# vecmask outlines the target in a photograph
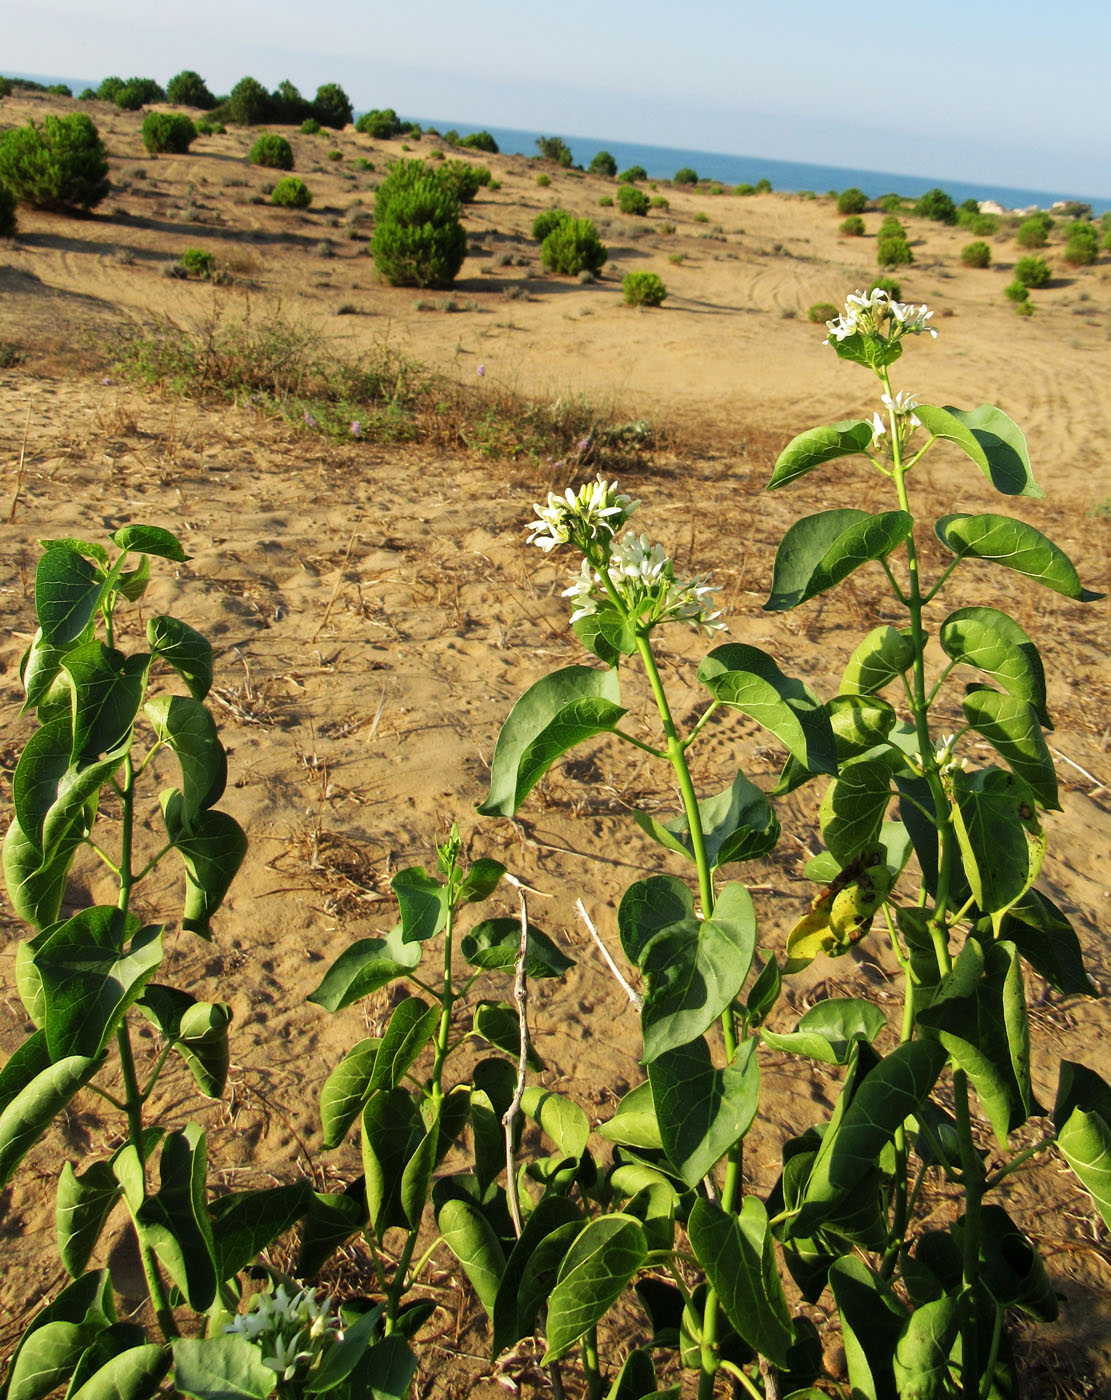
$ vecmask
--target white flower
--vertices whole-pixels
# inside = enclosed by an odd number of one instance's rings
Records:
[[[607,483],[600,476],[593,481],[585,483],[576,493],[569,487],[562,496],[550,491],[545,505],[533,505],[538,519],[529,524],[530,543],[534,543],[547,553],[561,544],[573,542],[585,551],[594,541],[611,539],[635,510],[640,503],[618,492],[618,482]]]
[[[887,431],[885,422],[878,412],[873,413],[873,447],[879,443],[879,439],[885,436]]]
[[[860,334],[882,342],[893,343],[907,334],[919,334],[925,331],[936,339],[937,331],[927,324],[934,314],[924,306],[916,306],[892,300],[887,292],[880,288],[875,288],[869,293],[856,292],[847,296],[842,316],[826,323],[828,334],[825,345],[834,340],[840,342],[853,335]]]
[[[654,583],[666,573],[670,562],[661,544],[651,545],[647,536],[627,532],[623,539],[613,546],[610,556],[610,572],[612,577],[615,572],[624,578],[648,584]]]
[[[287,1339],[279,1335],[275,1338],[273,1354],[263,1354],[262,1359],[263,1364],[280,1375],[287,1381],[292,1379],[301,1363],[311,1359],[312,1352],[300,1348],[299,1344],[304,1332],[299,1330]]]
[[[596,587],[600,588],[601,582],[600,576],[591,566],[585,558],[581,561],[580,575],[572,586],[564,591],[561,596],[573,599],[575,606],[570,619],[572,623],[585,616],[591,615],[597,611],[597,600]]]

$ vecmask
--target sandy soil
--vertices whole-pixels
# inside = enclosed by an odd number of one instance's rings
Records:
[[[114,190],[94,218],[74,220],[20,210],[18,238],[0,248],[0,339],[24,357],[0,370],[0,691],[4,797],[29,725],[19,714],[18,660],[34,628],[28,599],[41,536],[100,533],[133,519],[179,531],[191,562],[157,574],[142,609],[175,612],[211,638],[217,651],[216,707],[232,771],[225,805],[249,832],[252,848],[208,944],[174,937],[175,977],[233,1004],[233,1065],[227,1101],[213,1109],[180,1073],[165,1076],[157,1107],[170,1121],[205,1120],[216,1182],[256,1185],[306,1172],[331,1187],[358,1174],[358,1146],[322,1151],[315,1095],[344,1049],[386,1022],[387,994],[333,1018],[303,1000],[345,945],[392,923],[391,873],[432,859],[432,844],[456,818],[474,854],[493,854],[546,896],[534,916],[579,959],[562,987],[535,989],[534,1036],[547,1077],[599,1119],[639,1077],[634,1016],[586,941],[573,909],[579,895],[612,940],[616,902],[627,883],[661,867],[659,852],[628,819],[628,809],[673,810],[665,775],[601,742],[551,773],[514,823],[475,818],[495,737],[512,700],[544,671],[581,658],[560,595],[567,563],[525,549],[523,524],[562,468],[355,441],[337,446],[241,407],[144,395],[119,382],[102,350],[117,327],[168,319],[190,329],[280,306],[355,356],[387,343],[483,395],[505,387],[538,399],[582,393],[620,418],[652,420],[663,444],[622,479],[645,504],[637,521],[693,570],[713,569],[732,637],[765,647],[828,696],[859,633],[886,618],[878,571],[782,617],[762,613],[776,540],[796,515],[843,500],[879,509],[881,492],[858,465],[768,497],[760,492],[779,447],[803,427],[870,409],[867,375],[837,362],[805,311],[868,282],[874,241],[841,239],[830,201],[662,189],[671,208],[636,221],[596,206],[613,183],[554,170],[547,190],[523,157],[483,157],[502,185],[465,210],[471,252],[451,295],[384,287],[364,254],[375,181],[399,147],[348,133],[290,138],[315,204],[300,214],[253,202],[269,173],[245,165],[245,133],[199,139],[188,157],[147,157],[136,117],[90,103],[110,153]],[[1001,510],[1029,519],[1072,555],[1088,587],[1108,589],[1111,266],[1056,271],[1033,319],[1019,319],[1000,295],[1016,256],[1013,239],[997,238],[990,271],[961,268],[962,231],[909,220],[916,265],[900,275],[904,296],[937,308],[938,341],[913,345],[901,383],[933,402],[999,402],[1025,429],[1046,502],[1000,501],[957,457],[935,452],[916,493],[922,511]],[[1045,658],[1064,812],[1048,816],[1049,854],[1041,885],[1073,918],[1100,988],[1111,988],[1111,669],[1108,602],[1081,607],[1006,573],[960,572],[945,607],[989,600],[1011,611],[1036,636]],[[1011,1211],[1043,1248],[1064,1304],[1061,1322],[1023,1340],[1031,1393],[1111,1394],[1111,1259],[1105,1230],[1061,1163],[1021,1173]],[[57,1159],[111,1150],[116,1127],[81,1099],[1,1196],[0,1350],[63,1277],[52,1242]],[[493,1393],[482,1315],[443,1253],[428,1278],[439,1303],[421,1394]],[[815,794],[807,788],[783,802],[781,847],[750,872],[765,945],[774,947],[810,897],[800,869],[815,841]],[[1111,1075],[1109,1019],[1101,1003],[1059,998],[1034,981],[1035,1075],[1040,1098],[1052,1103],[1057,1059],[1067,1054]],[[757,1190],[775,1180],[780,1140],[826,1112],[838,1083],[771,1059],[748,1171]],[[536,211],[552,204],[599,217],[612,262],[594,286],[544,276],[527,233]],[[754,725],[722,722],[698,754],[699,786],[725,785],[737,769],[768,784],[782,759]],[[861,984],[895,1006],[881,950],[866,943],[851,958],[814,967],[776,1013],[785,1025],[811,1000]],[[7,1057],[27,1032],[12,964],[22,925],[0,907],[0,1055]],[[675,631],[664,639],[679,713],[692,709],[698,642]],[[619,276],[634,267],[659,271],[671,295],[658,311],[623,307]],[[190,246],[209,249],[233,279],[223,288],[161,275]],[[0,105],[0,121],[12,123],[68,103],[21,97]],[[171,916],[177,891],[169,882],[146,893],[150,916]],[[96,870],[78,867],[77,897],[106,896]],[[126,1280],[127,1250],[116,1221],[105,1244]],[[649,727],[648,696],[630,674],[627,701]]]

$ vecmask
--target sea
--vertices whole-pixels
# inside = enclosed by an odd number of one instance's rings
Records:
[[[1047,209],[1061,200],[1090,204],[1097,215],[1111,208],[1111,196],[1062,189],[1037,189],[950,178],[941,173],[929,176],[779,160],[754,155],[721,153],[520,129],[486,126],[502,152],[536,156],[539,136],[561,134],[571,150],[574,164],[587,168],[596,153],[605,150],[612,154],[620,170],[640,164],[650,179],[669,180],[682,166],[694,169],[699,177],[731,186],[768,179],[776,191],[822,193],[856,186],[873,199],[890,192],[913,198],[935,187],[943,188],[958,204],[967,199],[991,200],[1008,210]],[[462,135],[478,129],[474,124],[443,118],[415,119],[442,132],[455,128]]]

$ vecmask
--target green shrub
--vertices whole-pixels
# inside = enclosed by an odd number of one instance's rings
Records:
[[[590,163],[589,168],[590,173],[611,177],[617,176],[617,164],[615,159],[609,151],[601,150],[595,154]]]
[[[958,225],[966,227],[970,226],[973,219],[979,215],[980,209],[979,202],[973,198],[969,198],[961,202],[957,210],[957,221]]]
[[[198,135],[226,134],[226,127],[220,122],[215,122],[203,120],[195,124],[195,128]]]
[[[5,185],[0,184],[0,237],[7,238],[14,236],[16,229],[16,218],[15,213],[16,201],[14,196]]]
[[[400,161],[392,165],[377,191],[375,205],[375,229],[370,248],[378,270],[390,284],[423,287],[445,287],[451,284],[463,263],[466,252],[466,234],[460,219],[460,205],[445,184],[422,161]]]
[[[913,253],[904,234],[882,231],[876,240],[877,264],[882,267],[896,267],[910,264],[913,260]]]
[[[895,234],[901,236],[905,235],[905,227],[897,217],[892,214],[888,214],[883,220],[880,229],[880,234]]]
[[[817,303],[810,306],[808,310],[808,322],[816,324],[823,324],[836,319],[839,314],[838,308],[831,303]]]
[[[660,196],[653,196],[650,201],[650,208],[654,209],[667,210],[671,207],[669,201],[666,197]]]
[[[321,129],[320,123],[314,117],[308,117],[301,123],[300,130],[301,134],[306,135],[314,135],[319,133]]]
[[[915,203],[913,211],[917,217],[926,218],[949,225],[955,224],[957,220],[957,211],[955,203],[945,191],[935,187],[921,196]]]
[[[841,215],[858,215],[863,213],[867,208],[869,200],[866,194],[857,187],[850,187],[842,191],[837,200],[837,212]]]
[[[991,251],[988,245],[981,241],[974,241],[964,246],[961,251],[961,260],[964,265],[973,268],[987,268],[991,261]]]
[[[545,173],[541,173],[536,176],[536,182],[537,186],[543,188],[550,187],[551,183],[551,177]]]
[[[401,134],[401,123],[394,108],[373,109],[361,115],[356,123],[356,131],[370,136],[375,139],[389,139]]]
[[[994,215],[981,213],[971,220],[968,226],[972,233],[981,237],[994,234],[998,231],[999,225],[998,218]]]
[[[95,89],[86,86],[78,96],[78,100],[84,101],[93,100],[97,97]],[[7,95],[0,88],[0,96]]]
[[[93,207],[106,196],[110,188],[106,152],[95,125],[85,113],[74,113],[64,117],[47,115],[41,128],[30,122],[27,127],[10,129],[0,137],[0,181],[17,201],[37,208],[66,212]]]
[[[270,197],[270,203],[279,207],[303,209],[309,207],[312,201],[312,194],[302,180],[295,176],[283,176],[275,185]]]
[[[353,121],[353,112],[350,100],[342,87],[335,83],[327,83],[318,87],[312,103],[312,115],[321,125],[336,130],[341,130]]]
[[[483,129],[476,132],[470,133],[462,138],[459,144],[465,148],[478,150],[490,154],[499,154],[499,147],[494,137],[487,130]]]
[[[756,193],[755,186],[749,183],[740,183],[735,187],[734,194],[744,196],[754,195]]]
[[[587,219],[573,218],[565,215],[550,231],[544,239],[541,251],[542,266],[547,270],[575,277],[585,269],[593,273],[599,272],[604,265],[608,254],[605,246],[601,244],[594,223]]]
[[[839,227],[841,235],[856,237],[865,235],[866,229],[864,221],[859,215],[854,214],[843,220]]]
[[[1020,303],[1027,301],[1029,294],[1029,289],[1024,283],[1016,279],[1006,286],[1004,290],[1004,295],[1013,302]]]
[[[608,195],[604,195],[599,198],[597,202],[599,207],[611,208],[614,207],[614,201],[612,197]]]
[[[332,162],[338,162],[342,161],[343,157],[342,151],[338,149],[331,149],[328,153],[327,159]]]
[[[723,186],[719,184],[715,184],[710,187],[709,192],[712,195],[718,196],[724,194],[725,190]]]
[[[484,167],[473,166],[469,162],[459,159],[450,159],[440,164],[435,173],[451,194],[462,204],[473,202],[481,185],[489,181],[489,171]]]
[[[116,105],[123,110],[136,111],[148,104],[166,100],[166,93],[155,80],[148,78],[132,77],[121,84],[116,91],[114,99]]]
[[[673,179],[673,184],[678,185],[688,185],[693,186],[698,184],[698,176],[694,169],[688,166],[684,166],[675,172]]]
[[[1025,286],[1032,289],[1040,289],[1048,285],[1051,279],[1051,270],[1045,259],[1037,256],[1027,256],[1019,259],[1015,266],[1015,280]]]
[[[898,194],[890,193],[879,198],[877,202],[879,209],[884,212],[891,214],[898,213],[902,211],[904,201]]]
[[[536,216],[532,224],[531,235],[536,242],[543,243],[547,237],[558,225],[571,219],[571,215],[556,206],[555,208],[543,211]]]
[[[49,95],[61,96],[69,98],[73,98],[73,93],[71,87],[64,83],[56,83],[47,86],[46,91]]]
[[[755,184],[754,189],[757,194],[772,192],[773,188],[770,180],[765,177],[758,180]]]
[[[1020,247],[1028,249],[1042,248],[1046,246],[1048,234],[1044,221],[1039,217],[1034,217],[1024,221],[1019,227],[1016,233],[1016,241]]]
[[[700,211],[693,214],[693,221],[701,223],[709,223],[709,216],[704,212]]]
[[[141,136],[147,152],[153,155],[161,153],[186,153],[198,133],[191,119],[180,113],[151,112],[145,116],[141,129]]]
[[[890,299],[894,301],[901,301],[902,297],[901,284],[894,279],[886,277],[877,277],[869,284],[868,291],[869,296],[876,289],[885,291]]]
[[[617,177],[618,181],[624,183],[633,183],[647,180],[647,173],[644,167],[640,165],[633,165],[620,173]]]
[[[124,79],[113,75],[104,78],[97,87],[96,96],[99,100],[114,103],[117,95],[124,85]]]
[[[200,248],[193,247],[185,250],[179,260],[179,265],[186,274],[206,278],[211,276],[215,265],[215,260],[212,254]]]
[[[192,70],[184,70],[170,79],[166,87],[166,101],[176,105],[185,105],[208,110],[216,105],[216,100],[199,74]]]
[[[535,143],[537,148],[543,158],[553,161],[563,167],[570,167],[572,163],[572,153],[569,147],[561,137],[540,136]]]
[[[660,306],[667,296],[667,290],[662,280],[656,273],[649,271],[633,271],[624,276],[622,282],[623,299],[626,304],[634,306]]]
[[[248,163],[264,167],[288,171],[293,169],[294,164],[292,148],[285,138],[273,133],[264,133],[253,144],[248,154]]]
[[[233,88],[226,104],[226,119],[237,125],[246,126],[258,125],[270,119],[274,104],[269,92],[254,77],[244,76]]]
[[[635,216],[645,216],[649,208],[649,197],[644,192],[629,184],[624,184],[618,189],[617,200],[618,207],[622,213]]]
[[[1074,267],[1086,266],[1096,262],[1099,254],[1099,238],[1097,230],[1093,224],[1085,222],[1076,222],[1066,229],[1066,241],[1063,255],[1065,262]]]

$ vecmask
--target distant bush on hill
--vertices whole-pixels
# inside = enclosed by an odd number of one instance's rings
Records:
[[[570,167],[572,163],[572,152],[566,142],[560,137],[540,136],[535,143],[541,156],[545,159],[551,160],[563,167]]]
[[[481,186],[490,182],[490,172],[485,166],[475,166],[461,159],[451,159],[443,162],[435,172],[436,176],[461,205],[473,202]]]
[[[114,102],[121,110],[136,111],[149,104],[166,100],[165,90],[152,78],[132,77],[123,82],[115,91]]]
[[[647,180],[647,173],[644,167],[640,165],[634,165],[619,173],[617,177],[618,181],[624,183],[633,183]]]
[[[321,129],[320,123],[313,117],[309,117],[304,119],[301,124],[300,129],[301,134],[308,135],[314,135],[319,133]]]
[[[611,177],[615,177],[617,173],[617,163],[611,153],[605,150],[601,150],[595,154],[590,163],[589,168],[590,173]]]
[[[324,126],[337,130],[341,130],[353,121],[353,111],[351,102],[343,88],[337,83],[326,83],[318,87],[312,103],[312,116]]]
[[[253,144],[248,154],[248,162],[255,165],[288,171],[293,169],[294,162],[292,148],[285,138],[273,133],[264,133]]]
[[[693,186],[698,184],[698,176],[693,168],[686,166],[676,171],[673,177],[673,184],[678,185],[689,185]]]
[[[185,153],[198,133],[191,119],[180,113],[150,112],[144,118],[141,129],[141,136],[147,152],[153,155],[161,153]]]
[[[896,267],[913,263],[913,253],[904,234],[899,232],[882,230],[877,238],[876,251],[877,264],[882,267]]]
[[[494,137],[487,130],[483,129],[469,134],[460,139],[459,144],[464,147],[481,151],[490,154],[499,154],[499,147]]]
[[[1065,231],[1066,242],[1063,255],[1065,262],[1074,267],[1090,265],[1098,261],[1099,249],[1099,236],[1096,226],[1090,222],[1078,221],[1071,224]]]
[[[811,305],[808,310],[808,321],[813,324],[825,323],[836,319],[839,313],[837,307],[829,303],[817,303]]]
[[[541,252],[542,265],[547,270],[575,277],[585,269],[596,274],[605,264],[608,249],[600,242],[595,225],[590,220],[566,217],[551,229],[543,241]]]
[[[540,243],[544,242],[550,232],[561,223],[568,221],[572,216],[558,207],[540,212],[534,219],[531,230],[531,235],[534,240]]]
[[[0,138],[0,183],[20,202],[34,207],[66,213],[93,207],[106,196],[110,188],[106,152],[95,125],[83,112],[63,117],[46,115],[41,128],[31,122],[25,127],[8,130]]]
[[[858,215],[863,213],[867,208],[869,200],[866,194],[860,189],[856,187],[848,187],[840,193],[837,202],[837,212],[842,215]]]
[[[897,194],[891,193],[880,197],[877,202],[879,209],[886,213],[898,213],[902,211],[904,201],[902,197]]]
[[[623,300],[627,305],[657,307],[661,305],[668,295],[665,285],[660,277],[656,273],[649,271],[635,271],[626,274],[622,281]]]
[[[891,278],[885,277],[877,277],[870,282],[868,289],[868,296],[877,289],[886,292],[889,298],[894,301],[901,301],[902,297],[901,283]]]
[[[245,76],[236,83],[226,103],[226,120],[241,126],[259,125],[271,119],[273,104],[269,92],[253,77]]]
[[[312,194],[302,180],[295,176],[285,176],[278,180],[270,196],[270,203],[280,207],[301,209],[309,207],[312,202]]]
[[[216,105],[216,100],[201,76],[193,70],[183,70],[170,79],[166,86],[166,101],[176,105],[185,105],[208,110]]]
[[[631,184],[623,184],[617,191],[617,201],[618,207],[622,213],[634,216],[646,216],[649,208],[649,196]]]
[[[47,86],[46,90],[49,95],[61,96],[69,98],[73,97],[72,87],[64,83],[55,83]]]
[[[917,216],[952,225],[957,222],[957,211],[955,203],[945,191],[935,187],[921,196],[915,203],[913,212]]]
[[[1016,233],[1016,241],[1020,247],[1028,249],[1042,248],[1046,246],[1049,230],[1052,225],[1052,219],[1047,226],[1046,219],[1041,216],[1034,216],[1024,221],[1019,227]]]
[[[991,251],[989,245],[981,241],[974,241],[964,246],[961,251],[961,260],[964,265],[973,268],[987,268],[991,261]]]
[[[1041,289],[1048,285],[1051,279],[1051,269],[1045,259],[1037,256],[1026,256],[1018,260],[1014,268],[1015,280],[1022,286],[1033,289]]]
[[[393,285],[444,287],[450,285],[462,265],[466,252],[466,234],[460,219],[460,205],[442,181],[420,161],[400,161],[391,166],[377,192],[375,204],[375,230],[370,248],[379,272]]]
[[[763,177],[755,183],[754,189],[756,193],[769,193],[773,191],[773,187],[769,179]]]
[[[858,215],[854,214],[843,220],[839,227],[841,235],[857,237],[865,235],[866,227],[864,220]]]
[[[385,109],[373,109],[362,114],[356,123],[356,131],[380,140],[393,138],[401,133],[401,123],[394,108]]]

